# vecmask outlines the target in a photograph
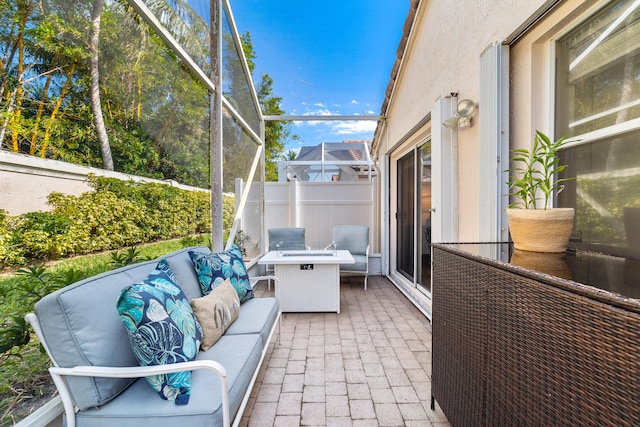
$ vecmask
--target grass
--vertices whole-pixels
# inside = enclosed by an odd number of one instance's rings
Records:
[[[29,344],[11,351],[9,355],[0,353],[0,427],[11,426],[28,415],[55,395],[55,389],[47,370],[50,365],[48,356],[43,352],[36,336],[32,332]],[[63,276],[73,270],[82,277],[89,277],[114,268],[112,253],[117,251],[86,255],[48,263],[46,265],[47,272],[55,276]],[[136,255],[143,259],[152,259],[181,248],[202,243],[191,238],[159,242],[136,247]],[[19,301],[19,296],[9,294],[0,299],[0,312],[4,315],[18,311],[24,304]],[[13,289],[21,278],[15,272],[0,275],[0,288]],[[120,250],[118,254],[122,255],[127,251]]]

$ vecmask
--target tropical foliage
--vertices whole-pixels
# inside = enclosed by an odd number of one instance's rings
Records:
[[[180,248],[197,245],[208,245],[206,236],[199,235],[172,241],[165,241],[108,253],[95,254],[67,259],[46,267],[41,265],[20,269],[17,274],[0,276],[0,426],[9,426],[14,424],[44,402],[38,396],[50,397],[54,389],[47,369],[50,365],[48,358],[39,347],[39,343],[24,320],[24,315],[33,310],[33,304],[45,294],[67,285],[111,269],[116,265],[126,265],[143,260],[156,258],[161,255]],[[34,402],[34,406],[29,406],[26,402]]]
[[[567,165],[560,165],[560,151],[566,143],[565,137],[553,142],[549,137],[540,131],[536,132],[531,150],[523,148],[511,150],[512,154],[511,162],[516,165],[508,170],[511,175],[508,184],[511,191],[509,195],[513,197],[514,201],[509,207],[520,207],[526,209],[547,209],[550,205],[552,196],[563,189],[563,183],[572,178],[558,178],[558,174],[565,169]]]
[[[58,1],[0,0],[0,149],[155,178],[169,179],[203,188],[209,188],[210,95],[207,89],[124,1]],[[210,72],[209,48],[210,30],[206,21],[184,2],[149,1],[149,6],[205,73]],[[250,95],[249,86],[231,35],[224,34],[224,94],[258,132],[255,107]],[[233,179],[244,177],[258,147],[227,116],[225,127],[225,191],[233,191]],[[270,163],[280,155],[287,139],[293,138],[288,123],[268,122],[267,127],[266,157],[269,171],[275,171],[275,164]],[[257,85],[259,101],[266,114],[282,114],[280,107],[281,98],[273,94],[273,80],[265,74]],[[242,38],[243,48],[253,70],[254,51],[248,32]]]

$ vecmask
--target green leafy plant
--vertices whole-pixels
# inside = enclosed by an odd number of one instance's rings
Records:
[[[192,235],[186,236],[179,240],[182,247],[186,247],[203,245],[211,247],[211,235]]]
[[[559,153],[566,143],[566,137],[553,141],[546,135],[537,130],[531,150],[522,148],[511,150],[512,156],[511,161],[517,165],[507,170],[510,174],[510,179],[508,183],[510,190],[509,196],[513,197],[515,201],[508,206],[512,208],[535,209],[539,207],[543,209],[550,207],[551,197],[564,189],[564,182],[575,178],[557,178],[557,175],[565,169],[567,165],[560,165]]]
[[[0,355],[21,357],[20,352],[13,352],[13,348],[19,348],[29,343],[31,336],[29,328],[24,319],[27,310],[31,308],[36,301],[48,293],[61,286],[53,280],[53,276],[48,272],[44,266],[40,265],[18,270],[16,274],[18,279],[11,288],[5,286],[0,294],[0,302],[10,299],[16,300],[20,306],[13,305],[14,310],[2,316],[0,326]]]
[[[111,254],[112,262],[111,260],[111,265],[116,268],[121,267],[143,261],[147,260],[148,258],[141,256],[138,248],[132,247],[122,251],[118,250]]]
[[[234,241],[234,242],[239,248],[244,258],[247,254],[245,244],[251,241],[250,236],[243,231],[244,230],[239,230],[236,235]]]
[[[14,315],[2,324],[3,330],[0,334],[0,355],[8,355],[20,357],[20,353],[9,353],[15,347],[25,346],[30,340],[30,330],[24,318],[19,315]]]

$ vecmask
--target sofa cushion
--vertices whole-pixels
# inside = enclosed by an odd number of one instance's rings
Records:
[[[183,291],[176,283],[175,276],[171,270],[166,259],[161,259],[155,268],[143,282],[126,286],[122,291],[116,303],[117,310],[128,331],[134,354],[141,366],[160,365],[194,360],[202,340],[202,330]],[[146,377],[149,384],[163,399],[175,401],[176,404],[185,404],[189,402],[191,372],[187,371]]]
[[[175,275],[177,281],[189,301],[203,296],[193,264],[188,254],[189,251],[195,251],[203,253],[211,253],[210,247],[202,246],[195,246],[172,252],[162,257],[167,260],[171,269]]]
[[[127,332],[113,306],[123,287],[142,280],[153,270],[158,262],[154,260],[123,267],[80,281],[47,295],[35,304],[35,310],[40,322],[45,341],[49,343],[50,356],[60,367],[72,367],[85,365],[102,366],[137,366],[138,363],[132,351]],[[112,399],[132,383],[133,379],[69,377],[66,380],[76,405],[81,409],[85,409],[101,405]]]
[[[119,427],[137,427],[166,425],[168,420],[173,420],[177,425],[187,423],[191,427],[213,427],[222,426],[222,415],[219,377],[210,371],[197,370],[192,373],[191,399],[189,405],[177,406],[157,398],[157,396],[142,378],[122,393],[120,397],[99,408],[92,409],[78,413],[76,419],[78,427],[88,426],[95,427],[112,427],[115,419]],[[231,419],[237,413],[247,388],[260,362],[262,350],[261,340],[257,334],[230,336],[225,335],[208,351],[198,353],[197,359],[214,360],[222,364],[227,370]]]
[[[206,295],[216,287],[223,283],[225,279],[230,279],[232,285],[238,294],[241,304],[253,298],[254,294],[251,286],[246,268],[244,264],[241,252],[237,246],[234,244],[232,248],[226,251],[214,253],[205,253],[194,251],[189,251],[189,255],[193,263],[201,288],[203,294]]]
[[[203,338],[200,349],[206,352],[224,334],[227,329],[238,317],[240,310],[240,303],[239,298],[229,279],[227,279],[206,296],[191,300],[190,303],[195,315],[202,327],[203,331]]]
[[[157,264],[157,259],[119,268],[82,280],[45,296],[35,306],[35,311],[40,321],[43,335],[46,342],[54,344],[49,347],[51,357],[59,367],[70,367],[86,365],[101,366],[137,366],[138,363],[133,353],[127,333],[113,305],[124,286],[144,280]],[[66,380],[75,403],[81,410],[105,404],[127,388],[136,379],[122,378],[104,378],[68,377]],[[187,298],[201,297],[202,293],[188,251],[211,252],[207,247],[199,246],[175,251],[165,256]]]
[[[272,329],[279,313],[279,304],[277,299],[272,297],[267,297],[263,298],[255,298],[247,302],[243,305],[237,320],[226,330],[225,335],[256,334],[260,335],[263,345],[267,342]]]

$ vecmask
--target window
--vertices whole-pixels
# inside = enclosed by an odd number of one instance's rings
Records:
[[[559,40],[556,46],[557,56],[556,128],[557,134],[573,136],[616,125],[640,117],[640,1],[620,0],[614,2]]]
[[[640,0],[619,0],[611,3],[557,41],[556,48],[556,137],[569,136],[584,141],[564,151],[561,162],[568,164],[567,175],[577,177],[577,181],[570,181],[558,196],[558,206],[576,207],[576,226],[572,245],[605,251],[614,254],[640,256],[640,237],[633,238],[634,223],[640,227],[640,220],[630,220],[640,207]]]

